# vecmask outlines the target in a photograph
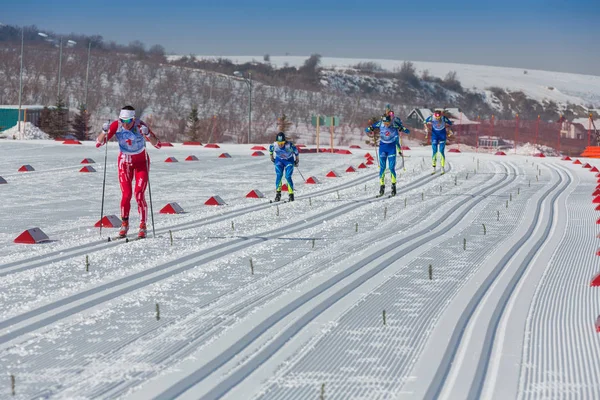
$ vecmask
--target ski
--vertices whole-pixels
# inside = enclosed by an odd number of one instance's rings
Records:
[[[130,238],[126,236],[116,236],[114,237],[110,237],[108,238],[108,242],[123,240],[123,242],[127,243],[129,242],[136,241],[142,239],[146,239],[146,237],[134,237]]]

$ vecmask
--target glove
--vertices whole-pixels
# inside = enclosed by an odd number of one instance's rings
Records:
[[[402,152],[403,151],[399,150],[398,155],[402,156]]]
[[[294,162],[294,166],[296,166],[296,168],[299,164],[299,160],[297,157]]]
[[[97,148],[101,147],[104,143],[103,143],[99,141],[97,141],[95,145],[96,149]]]
[[[270,157],[272,163],[275,163],[275,160],[273,156]]]
[[[147,126],[143,125],[141,125],[139,131],[140,129],[140,133],[145,136],[148,137],[149,133],[149,130]]]
[[[403,128],[402,131],[403,132],[407,134],[410,134],[410,130],[406,128]]]
[[[365,127],[365,132],[368,133],[369,133],[373,130],[372,129],[371,127],[367,127],[366,129]]]
[[[447,133],[448,137],[452,137],[453,136],[453,132],[451,130],[447,130]]]
[[[110,126],[108,122],[106,122],[102,125],[102,129],[103,133],[107,133],[109,130]]]

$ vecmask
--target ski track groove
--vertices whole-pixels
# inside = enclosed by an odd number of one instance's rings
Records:
[[[295,309],[318,294],[326,293],[332,285],[360,270],[367,264],[381,257],[387,258],[350,284],[339,290],[318,304],[310,311],[294,320],[290,325],[271,342],[263,347],[259,352],[241,367],[227,376],[202,398],[207,399],[218,398],[226,393],[249,373],[272,355],[282,345],[313,319],[327,308],[354,289],[359,285],[382,270],[392,262],[390,253],[397,257],[410,251],[427,242],[437,233],[431,234],[431,226],[400,241],[405,242],[415,242],[408,246],[410,250],[394,250],[398,243],[394,243],[386,247],[382,252],[383,256],[371,256],[347,268],[343,273],[331,278],[298,298],[289,305],[281,309],[248,333],[228,350],[224,351],[221,356],[213,359],[206,364],[158,395],[155,399],[166,399],[175,397],[187,391],[233,357],[232,350],[247,346],[266,331],[274,323],[293,313]],[[511,184],[516,178],[516,174],[505,174],[501,182],[509,178],[508,182],[501,184],[496,182],[480,190],[477,196],[473,195],[469,198],[445,213],[447,220],[463,205],[469,203],[477,204],[485,198],[480,196],[486,192],[495,192]],[[469,210],[465,210],[458,216],[454,218],[455,222],[463,218]],[[452,226],[443,227],[442,232],[451,230]]]
[[[595,218],[590,201],[590,194],[595,188],[591,183],[578,188],[569,198],[567,230],[548,268],[541,279],[531,306],[526,327],[522,369],[519,385],[519,399],[532,399],[559,395],[565,399],[596,398],[600,396],[598,381],[600,370],[596,363],[592,363],[592,359],[600,357],[600,345],[593,325],[597,312],[597,295],[594,288],[589,288],[589,281],[598,271],[594,261],[596,256],[590,250],[597,242],[595,229],[585,230],[576,221]],[[556,298],[569,300],[556,302]]]

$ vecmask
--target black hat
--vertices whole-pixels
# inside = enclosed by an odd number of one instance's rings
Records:
[[[286,138],[284,132],[279,132],[276,137],[276,141],[279,142],[285,142],[286,140]]]

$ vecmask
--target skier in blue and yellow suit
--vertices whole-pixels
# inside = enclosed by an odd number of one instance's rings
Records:
[[[383,195],[385,191],[385,179],[386,161],[390,171],[392,188],[391,191],[393,197],[396,193],[396,173],[395,169],[396,163],[396,152],[401,153],[401,148],[399,142],[399,138],[400,132],[409,133],[411,132],[403,126],[401,120],[396,117],[393,123],[390,115],[384,115],[381,120],[366,128],[367,135],[378,128],[380,133],[379,148],[379,165],[380,169],[379,173],[380,185],[379,195]]]
[[[432,174],[435,174],[438,149],[439,147],[441,169],[441,173],[445,174],[445,147],[447,136],[451,136],[452,132],[449,127],[453,124],[446,116],[442,115],[441,110],[435,110],[433,115],[426,118],[424,122],[426,133],[425,139],[431,131],[432,158],[432,165],[433,169]]]
[[[276,137],[276,141],[270,145],[269,151],[271,160],[275,164],[276,180],[276,194],[275,201],[281,201],[281,195],[282,179],[284,172],[288,187],[289,201],[294,201],[294,193],[292,177],[294,166],[299,166],[299,153],[295,145],[291,141],[287,141],[284,132],[279,132]]]

